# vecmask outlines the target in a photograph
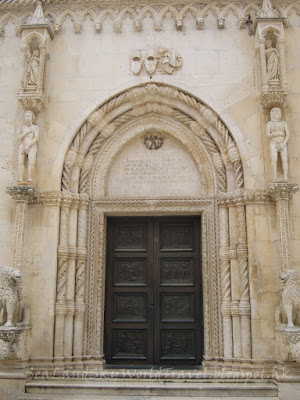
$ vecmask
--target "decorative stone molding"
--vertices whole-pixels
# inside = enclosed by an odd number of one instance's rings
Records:
[[[212,156],[212,163],[215,165],[218,189],[226,192],[227,181],[226,168],[231,175],[234,171],[234,180],[237,188],[243,187],[244,181],[240,156],[236,145],[230,133],[224,124],[214,112],[205,105],[191,96],[177,89],[159,84],[146,84],[129,90],[118,95],[92,113],[83,124],[77,133],[68,151],[62,175],[62,190],[70,190],[71,176],[73,168],[81,168],[79,188],[80,192],[87,191],[94,158],[106,141],[118,130],[123,129],[130,124],[133,126],[135,120],[140,121],[142,117],[146,118],[149,113],[154,113],[160,116],[165,115],[170,116],[180,124],[184,125],[191,130],[196,140],[200,140],[202,145],[206,148],[208,153]],[[77,167],[76,162],[78,155],[85,160]],[[213,137],[218,131],[218,141]],[[231,163],[233,168],[228,168]],[[224,159],[228,164],[224,165]]]
[[[238,190],[234,192],[224,193],[219,193],[217,198],[219,206],[225,204],[228,206],[233,206],[239,204],[269,204],[274,202],[270,193],[269,189],[263,190],[252,190],[244,189],[242,190]]]
[[[259,17],[255,21],[254,29],[255,33],[255,44],[257,51],[257,67],[259,80],[258,85],[260,101],[264,107],[269,108],[277,106],[283,108],[287,95],[287,84],[285,60],[285,47],[284,24],[284,18],[280,18],[278,11],[273,8],[270,0],[264,0],[262,10]]]
[[[137,75],[143,71],[143,68],[151,77],[156,71],[163,74],[167,74],[171,75],[182,66],[182,58],[175,50],[163,48],[159,48],[155,50],[142,51],[142,50],[135,51],[131,58],[131,69],[134,74]]]
[[[206,357],[220,356],[219,341],[219,319],[220,315],[218,277],[216,254],[216,222],[214,212],[214,201],[207,199],[173,199],[153,200],[152,206],[148,200],[139,199],[135,200],[125,199],[104,199],[92,202],[89,242],[89,255],[87,295],[87,316],[86,317],[87,331],[85,339],[84,354],[103,360],[104,305],[105,283],[106,221],[106,216],[143,215],[202,215],[202,249],[203,287],[204,293],[203,297],[205,342],[206,346]]]
[[[27,19],[25,23],[20,26],[22,32],[20,70],[19,86],[17,96],[24,109],[28,109],[37,112],[41,112],[47,105],[47,93],[48,73],[49,61],[51,46],[51,41],[53,34],[47,19],[44,18],[42,6],[42,2],[40,0],[33,15]]]
[[[290,269],[290,239],[289,216],[289,200],[293,193],[299,190],[299,185],[283,181],[272,182],[268,187],[267,190],[276,202],[277,216],[277,220],[279,231],[281,248],[282,270]]]
[[[171,3],[166,0],[161,0],[154,4],[150,0],[145,0],[141,2],[137,0],[125,1],[120,4],[120,0],[102,1],[96,3],[92,0],[86,0],[84,4],[89,7],[87,8],[82,6],[82,0],[68,0],[68,11],[59,0],[44,0],[43,4],[45,11],[45,16],[54,21],[54,30],[56,34],[61,32],[63,25],[68,16],[72,21],[74,26],[74,32],[80,33],[84,22],[89,19],[94,23],[95,33],[101,32],[102,26],[106,20],[111,20],[116,33],[122,32],[122,25],[125,18],[129,17],[133,23],[133,30],[140,31],[143,29],[143,21],[149,14],[153,21],[154,29],[160,32],[163,28],[163,21],[168,12],[174,21],[174,25],[177,30],[181,31],[185,29],[185,18],[188,13],[195,19],[196,30],[205,28],[205,19],[209,13],[214,16],[216,20],[216,26],[220,29],[224,28],[227,15],[233,13],[239,21],[240,28],[245,28],[247,17],[250,13],[253,19],[258,17],[261,11],[260,2],[257,1],[241,3],[237,0],[219,2],[218,5],[208,0],[205,0],[201,3],[191,0],[176,1]],[[32,13],[32,7],[36,5],[35,0],[22,1],[12,0],[11,1],[0,4],[0,9],[4,14],[0,20],[0,25],[4,35],[4,28],[9,18],[16,24],[16,28],[21,25],[26,21],[29,9]],[[293,10],[299,11],[299,4],[296,2],[292,3],[276,0],[276,9],[280,16],[286,20]]]
[[[62,178],[62,191],[58,264],[55,340],[55,359],[76,357],[76,362],[87,363],[81,355],[85,354],[100,367],[104,361],[103,350],[103,339],[105,278],[106,217],[117,215],[202,215],[202,221],[204,310],[205,318],[204,324],[206,359],[217,358],[233,359],[233,346],[243,348],[242,359],[249,359],[251,355],[249,302],[248,296],[248,260],[245,245],[246,241],[244,205],[246,201],[271,202],[269,194],[262,191],[248,192],[243,189],[243,171],[238,149],[229,131],[216,113],[197,99],[175,88],[155,83],[135,87],[116,96],[91,113],[76,134],[66,156]],[[163,135],[176,138],[191,156],[199,170],[205,165],[205,170],[201,176],[206,175],[209,189],[199,198],[128,199],[124,198],[108,198],[105,188],[108,173],[113,162],[126,144],[136,137],[144,138],[150,132],[159,132],[163,122]],[[234,252],[239,264],[243,290],[243,302],[235,301],[234,323],[243,327],[244,333],[239,332],[233,337],[233,324],[230,288],[231,276],[229,252],[229,239],[219,250],[219,242],[224,240],[223,234],[217,238],[217,227],[228,234],[231,224],[237,225],[237,221],[228,221],[228,201],[233,201],[233,206],[239,208],[238,213],[241,217],[239,233],[243,241]],[[219,210],[221,217],[226,212],[227,218],[220,219],[216,205],[217,194],[226,198],[223,209]],[[234,192],[227,197],[227,176],[229,176]],[[89,202],[88,193],[91,197],[91,209],[89,215],[87,209]],[[218,251],[221,259],[222,267],[218,268]],[[73,349],[69,344],[71,336],[73,340]],[[74,243],[75,231],[78,241]],[[76,175],[79,181],[74,181]]]

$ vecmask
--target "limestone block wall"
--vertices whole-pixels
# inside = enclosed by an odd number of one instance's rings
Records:
[[[264,189],[270,181],[270,168],[269,145],[264,129],[269,118],[269,110],[263,110],[258,101],[255,66],[255,50],[253,36],[249,36],[247,29],[241,29],[239,18],[229,10],[224,29],[218,29],[217,20],[211,11],[207,13],[204,30],[197,30],[194,18],[189,14],[185,17],[183,30],[178,30],[170,13],[166,13],[161,31],[155,31],[153,19],[148,16],[143,19],[141,31],[134,31],[132,18],[124,18],[121,33],[114,32],[112,21],[108,18],[102,23],[101,32],[96,32],[94,24],[88,19],[83,22],[80,34],[74,31],[74,25],[69,15],[52,41],[49,75],[49,101],[47,109],[37,117],[40,133],[35,178],[35,183],[40,192],[60,191],[62,167],[67,150],[79,126],[95,108],[117,93],[145,82],[162,82],[182,89],[201,99],[217,112],[231,131],[239,148],[243,164],[246,189]],[[53,353],[54,307],[55,303],[59,209],[55,204],[40,204],[28,207],[24,248],[24,279],[25,295],[31,307],[32,333],[32,357],[51,357]],[[275,360],[275,335],[274,308],[279,302],[280,251],[275,205],[258,204],[247,206],[247,229],[251,290],[253,358]],[[11,264],[14,227],[14,203],[5,192],[6,187],[16,182],[18,136],[23,122],[23,111],[16,98],[18,82],[21,38],[16,35],[16,24],[10,20],[5,26],[5,33],[0,39],[0,249],[2,264]],[[292,182],[300,184],[300,110],[300,17],[294,10],[290,17],[290,26],[285,29],[286,39],[286,61],[289,92],[284,116],[290,130],[289,155],[290,178]],[[170,75],[157,72],[151,77],[143,70],[138,76],[131,71],[131,56],[135,50],[152,50],[160,47],[174,50],[182,56],[182,67]],[[297,267],[300,262],[300,194],[295,194],[290,205],[291,216],[292,266]],[[46,18],[52,7],[48,4],[44,9]]]

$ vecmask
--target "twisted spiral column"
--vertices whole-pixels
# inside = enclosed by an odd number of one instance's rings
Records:
[[[231,306],[231,276],[229,254],[229,248],[228,211],[226,205],[220,205],[219,212],[220,247],[221,276],[222,286],[222,299],[221,310],[223,318],[223,329],[224,351],[224,358],[232,358],[233,353],[232,336],[232,329]]]
[[[43,92],[43,87],[44,73],[45,67],[46,51],[46,47],[45,43],[41,43],[39,47],[40,51],[40,61],[38,74],[37,91]]]
[[[243,359],[251,359],[251,337],[250,314],[250,306],[249,283],[248,258],[247,240],[246,229],[246,223],[245,206],[242,204],[237,204],[238,237],[237,256],[239,266],[240,276],[240,298],[239,311],[241,318],[241,331],[242,351],[242,355]]]
[[[263,91],[268,89],[267,72],[266,60],[265,51],[265,39],[260,39],[259,51],[260,55],[260,65],[261,73],[262,85],[262,89]]]
[[[70,208],[72,200],[71,194],[69,192],[65,192],[62,198],[60,220],[60,234],[58,252],[58,260],[57,283],[56,305],[55,310],[56,317],[55,320],[55,333],[54,356],[61,359],[64,355],[64,340],[65,318],[67,311],[66,295],[67,283],[66,285],[67,277],[68,253],[69,222]]]
[[[286,67],[285,56],[285,41],[283,38],[279,38],[281,39],[278,39],[278,51],[279,53],[280,67],[281,83],[283,87],[287,87]]]
[[[78,220],[78,235],[77,250],[76,273],[75,300],[75,309],[74,332],[74,340],[73,355],[78,358],[82,357],[83,347],[83,330],[85,307],[85,290],[84,292],[85,284],[86,265],[87,255],[87,235],[88,215],[89,197],[85,194],[81,194],[80,196]]]

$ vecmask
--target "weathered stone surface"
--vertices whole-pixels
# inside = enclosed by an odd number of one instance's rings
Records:
[[[278,356],[278,342],[285,352],[289,346],[286,332],[278,332],[276,326],[281,296],[279,273],[293,269],[300,273],[300,205],[297,190],[300,180],[299,146],[300,106],[300,36],[299,4],[279,0],[259,3],[228,1],[199,3],[192,0],[174,1],[111,1],[47,0],[42,3],[12,0],[0,3],[0,143],[0,264],[16,266],[22,273],[22,297],[30,312],[30,325],[22,337],[23,354],[0,362],[0,397],[11,400],[24,395],[26,375],[79,370],[101,371],[106,360],[103,352],[104,330],[107,217],[187,215],[201,215],[202,276],[203,288],[204,366],[212,371],[239,372],[238,381],[245,381],[243,373],[280,381],[300,381],[300,370],[297,349],[293,346],[294,356]],[[28,128],[39,132],[37,143],[23,143],[22,155],[18,154],[26,111],[37,119]],[[270,111],[281,108],[281,117],[270,121]],[[292,398],[286,387],[282,384],[282,398]],[[36,158],[30,155],[30,146],[36,147]],[[22,181],[31,178],[35,186]],[[296,393],[296,385],[289,392]]]

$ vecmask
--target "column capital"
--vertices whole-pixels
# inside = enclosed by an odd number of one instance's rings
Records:
[[[10,186],[6,188],[6,192],[15,200],[17,201],[28,202],[34,202],[37,200],[38,196],[38,192],[36,187],[32,185],[13,185],[15,186]]]
[[[297,192],[299,190],[299,186],[297,184],[284,181],[274,181],[268,185],[267,190],[272,198],[276,201],[281,200],[289,200],[293,193]]]

